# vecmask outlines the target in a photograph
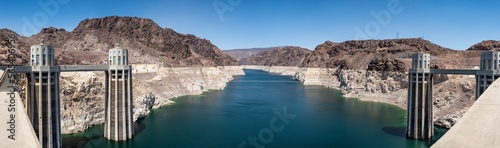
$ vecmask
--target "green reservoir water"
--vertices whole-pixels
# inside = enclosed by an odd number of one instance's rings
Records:
[[[272,74],[263,71],[251,70],[245,70],[246,76],[240,76],[231,81],[224,90],[207,92],[201,95],[180,97],[175,100],[175,104],[154,110],[151,114],[135,123],[136,134],[134,138],[126,142],[112,142],[103,138],[103,125],[94,127],[83,133],[62,136],[64,147],[136,147],[140,148],[159,147],[214,147],[218,148],[233,147],[253,147],[257,146],[274,147],[366,147],[400,148],[405,147],[426,147],[445,133],[447,129],[435,128],[436,137],[432,140],[422,141],[405,138],[406,111],[394,106],[382,103],[366,102],[350,98],[343,98],[340,91],[326,88],[321,86],[305,86],[289,77]]]

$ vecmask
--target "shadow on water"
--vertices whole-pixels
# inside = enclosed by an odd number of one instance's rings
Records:
[[[65,148],[77,148],[90,147],[99,146],[105,144],[102,140],[104,136],[104,125],[99,125],[88,130],[91,132],[86,132],[86,134],[82,135],[78,134],[72,135],[65,135],[62,142],[62,147]],[[146,124],[145,124],[138,122],[134,122],[134,130],[135,136],[139,135],[146,128]]]
[[[81,148],[88,144],[90,141],[95,140],[101,139],[103,136],[103,134],[99,134],[101,135],[89,135],[78,137],[65,137],[63,141],[62,142],[62,147],[65,148]]]
[[[432,138],[424,140],[422,140],[408,139],[411,141],[425,141],[427,145],[429,147],[439,140],[448,130],[448,129],[440,127],[435,127],[434,130],[434,135]],[[383,132],[394,136],[401,137],[406,137],[406,127],[397,127],[391,126],[389,127],[383,127],[382,130]],[[418,147],[418,145],[419,144],[415,143],[414,147]]]
[[[143,132],[145,128],[146,130],[146,124],[144,124],[141,122],[137,122],[139,121],[135,122],[134,123],[134,132],[135,136],[140,135],[138,134],[142,133],[142,130]]]
[[[382,130],[383,131],[388,134],[400,137],[406,137],[406,127],[383,127]]]
[[[431,138],[433,139],[428,142],[430,147],[432,145],[439,140],[443,135],[444,137],[444,134],[450,129],[448,129],[441,127],[435,127],[434,130],[434,136]]]

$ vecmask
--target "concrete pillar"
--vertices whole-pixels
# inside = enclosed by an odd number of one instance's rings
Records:
[[[485,90],[499,77],[500,77],[500,68],[499,63],[500,65],[500,52],[496,51],[486,51],[481,53],[480,71],[477,72],[476,77],[476,99],[478,99]]]
[[[27,74],[27,78],[26,103],[27,113],[36,134],[43,148],[58,148],[62,146],[60,123],[60,109],[59,86],[59,77],[60,73],[59,68],[56,64],[57,63],[54,58],[54,50],[52,46],[43,43],[43,40],[41,44],[31,46],[31,57],[30,64],[33,70]]]
[[[407,137],[417,139],[426,139],[430,138],[434,135],[433,116],[432,88],[433,80],[433,76],[430,72],[430,55],[423,53],[420,53],[412,55],[412,67],[409,72],[408,100],[407,101],[407,126],[406,133]]]
[[[132,138],[134,134],[133,121],[133,112],[132,73],[132,67],[128,63],[128,53],[127,49],[123,49],[117,46],[114,48],[109,50],[109,61],[110,69],[106,73],[106,91],[105,104],[106,108],[105,115],[105,129],[104,134],[105,138],[116,141],[122,141],[127,140]]]

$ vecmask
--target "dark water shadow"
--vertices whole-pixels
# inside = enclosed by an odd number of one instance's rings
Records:
[[[383,127],[382,130],[383,131],[388,134],[400,137],[406,137],[406,127]]]
[[[423,140],[418,140],[410,139],[413,141],[423,141],[426,145],[428,147],[432,146],[432,145],[440,139],[448,130],[448,129],[440,127],[435,127],[434,130],[435,135],[431,138]],[[400,137],[406,137],[406,127],[385,127],[381,130],[388,134]],[[420,146],[418,143],[414,142],[414,147],[418,147]]]
[[[97,140],[103,138],[103,134],[100,134],[96,135],[87,136],[77,137],[71,137],[65,138],[62,142],[62,147],[65,148],[82,148],[86,145],[93,140]]]
[[[98,145],[103,144],[102,141],[98,141],[104,139],[104,131],[103,127],[98,127],[97,131],[91,133],[95,133],[96,134],[92,134],[79,136],[65,137],[63,141],[62,142],[62,148],[77,148],[90,147]],[[136,136],[146,129],[146,124],[141,123],[137,122],[134,122],[134,136]]]
[[[140,134],[140,133],[146,129],[146,124],[138,122],[134,122],[134,136],[136,136]]]

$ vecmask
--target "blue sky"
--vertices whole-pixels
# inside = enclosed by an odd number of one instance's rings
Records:
[[[8,0],[0,0],[0,28],[9,28],[24,36],[38,33],[41,28],[52,26],[65,29],[69,31],[73,30],[81,20],[88,18],[97,18],[114,15],[123,16],[135,16],[145,18],[150,18],[164,28],[171,28],[180,33],[191,34],[208,39],[222,50],[240,48],[267,47],[289,45],[305,47],[312,50],[318,45],[327,40],[338,42],[357,39],[387,39],[396,38],[398,33],[400,38],[407,38],[420,37],[445,47],[461,50],[466,49],[474,44],[486,39],[500,40],[500,1],[496,0],[389,0],[244,0],[178,0],[148,1],[124,0],[120,3],[112,0],[40,0],[36,1]],[[47,4],[57,4],[57,7],[50,5],[47,10],[43,3]],[[35,31],[26,26],[32,25]]]

